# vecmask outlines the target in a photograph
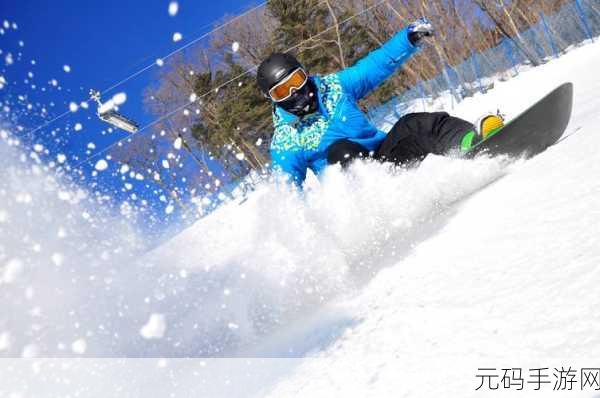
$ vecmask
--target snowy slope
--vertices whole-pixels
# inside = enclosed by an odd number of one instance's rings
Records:
[[[243,204],[229,203],[160,248],[141,258],[131,247],[137,238],[82,199],[86,194],[60,186],[39,167],[27,168],[11,148],[0,145],[7,166],[0,172],[2,204],[0,211],[0,356],[103,357],[259,356],[299,358],[251,387],[242,384],[244,372],[226,375],[229,387],[239,382],[237,393],[213,387],[209,396],[247,396],[260,388],[260,396],[476,396],[478,367],[600,367],[600,313],[598,309],[600,206],[600,154],[598,81],[594,67],[600,63],[600,42],[575,49],[561,58],[496,86],[490,93],[465,100],[452,112],[472,121],[484,111],[498,107],[511,118],[563,82],[574,81],[576,93],[574,115],[566,134],[574,134],[531,161],[510,163],[505,159],[462,160],[430,156],[417,170],[393,170],[378,164],[356,164],[347,175],[332,168],[322,184],[313,184],[302,198],[280,186],[264,183]],[[170,387],[175,394],[183,385],[201,390],[190,365],[183,365],[175,386],[153,376],[129,378],[114,370],[123,383],[93,384],[106,396],[112,396],[105,388],[121,388],[112,397]],[[35,396],[52,396],[41,378]],[[70,377],[71,383],[88,383],[86,377]],[[0,395],[12,391],[9,383],[0,385]]]
[[[507,175],[452,208],[446,218],[427,238],[412,249],[405,259],[379,273],[350,305],[355,318],[362,320],[317,357],[322,360],[307,362],[292,376],[274,389],[271,396],[415,396],[480,396],[476,376],[478,367],[597,367],[600,360],[600,296],[597,290],[600,279],[600,167],[599,102],[597,97],[600,87],[595,68],[600,60],[600,42],[573,51],[566,56],[497,86],[492,92],[464,101],[454,113],[471,118],[483,110],[502,104],[502,111],[512,115],[562,82],[573,81],[576,89],[575,112],[567,134],[577,133],[533,160],[512,167]],[[578,392],[583,396],[594,396],[593,392]]]

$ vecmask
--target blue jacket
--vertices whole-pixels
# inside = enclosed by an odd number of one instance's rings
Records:
[[[336,73],[321,77],[311,77],[318,88],[319,111],[301,119],[279,107],[274,107],[273,117],[275,130],[271,145],[272,163],[274,170],[286,173],[300,187],[304,181],[309,167],[317,176],[327,167],[327,149],[335,142],[341,139],[347,139],[362,145],[370,151],[376,151],[387,135],[371,124],[358,105],[359,101],[387,79],[416,52],[417,48],[408,41],[408,29],[399,32],[380,48],[372,52],[353,66]]]

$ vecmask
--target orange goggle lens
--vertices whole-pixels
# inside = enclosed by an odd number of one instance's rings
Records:
[[[308,77],[304,70],[300,68],[301,69],[297,69],[285,79],[269,90],[269,94],[272,99],[276,102],[280,102],[286,100],[294,93],[292,92],[300,89],[307,83]]]

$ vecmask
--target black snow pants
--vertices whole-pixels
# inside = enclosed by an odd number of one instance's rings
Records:
[[[410,163],[423,160],[429,154],[435,154],[442,155],[451,150],[459,147],[462,139],[467,132],[476,130],[473,124],[461,119],[451,116],[444,112],[418,113],[408,114],[399,119],[390,131],[378,150],[372,155],[375,159],[388,162],[392,162],[398,165]],[[328,149],[327,159],[329,164],[335,164],[340,163],[344,167],[357,158],[369,156],[368,150],[362,146],[349,140],[344,139],[336,142]]]

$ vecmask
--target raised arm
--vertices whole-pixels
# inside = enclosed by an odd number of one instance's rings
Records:
[[[346,92],[350,93],[357,100],[364,97],[386,80],[418,50],[418,43],[423,37],[430,36],[433,32],[431,25],[427,20],[423,19],[412,24],[408,27],[395,34],[392,38],[378,49],[370,53],[353,66],[343,70],[339,74],[342,85]]]

